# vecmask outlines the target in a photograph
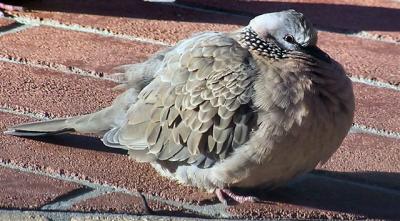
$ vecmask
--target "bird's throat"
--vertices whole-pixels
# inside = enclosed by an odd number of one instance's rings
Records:
[[[276,44],[275,43],[266,41],[262,39],[258,36],[256,32],[249,27],[247,27],[242,31],[240,41],[243,46],[253,51],[262,56],[275,59],[279,59],[286,58],[287,56],[287,51],[281,48]]]

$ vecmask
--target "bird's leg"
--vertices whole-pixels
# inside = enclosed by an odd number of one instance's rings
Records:
[[[3,11],[2,13],[3,10],[8,11],[24,11],[24,8],[19,6],[16,6],[5,4],[1,2],[0,3],[0,17],[4,16],[3,15]]]
[[[227,199],[226,201],[225,195],[232,199],[233,200],[238,203],[253,202],[257,202],[261,201],[256,197],[252,196],[241,196],[234,193],[231,190],[227,189],[223,188],[225,189],[217,189],[216,188],[215,193],[222,204],[227,204]]]
[[[219,200],[219,201],[225,205],[227,205],[227,199],[226,201],[223,191],[222,193],[222,189],[216,189],[215,192],[216,195]]]

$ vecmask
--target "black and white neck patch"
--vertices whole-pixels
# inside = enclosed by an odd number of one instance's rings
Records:
[[[257,52],[261,55],[266,56],[270,58],[278,59],[287,58],[287,53],[288,51],[281,48],[276,44],[272,42],[269,42],[265,41],[258,37],[257,33],[249,27],[248,27],[244,29],[244,30],[241,34],[241,42],[248,48]]]

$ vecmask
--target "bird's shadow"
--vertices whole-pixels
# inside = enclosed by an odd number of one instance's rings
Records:
[[[110,1],[103,0],[93,1],[89,0],[79,1],[57,0],[38,0],[34,1],[19,1],[25,6],[31,9],[40,10],[84,14],[120,17],[149,19],[160,20],[169,20],[195,22],[210,23],[217,23],[243,25],[247,24],[249,18],[259,14],[270,12],[290,9],[294,9],[302,12],[319,28],[338,32],[349,33],[361,31],[389,31],[393,32],[400,31],[400,19],[400,9],[393,8],[343,4],[287,2],[247,1],[235,1],[223,0],[193,1],[176,1],[177,4],[204,9],[211,9],[216,11],[233,13],[241,16],[234,16],[209,14],[208,16],[194,11],[187,12],[188,9],[177,8],[172,5],[151,2],[118,0]]]
[[[341,172],[322,170],[314,170],[314,171],[297,179],[285,186],[272,190],[266,190],[248,191],[239,189],[235,190],[238,194],[252,195],[267,203],[265,206],[272,202],[282,203],[324,210],[355,214],[364,217],[382,219],[392,219],[400,217],[400,173],[368,171],[364,172]],[[62,134],[57,136],[35,137],[28,138],[34,140],[64,146],[82,149],[121,154],[127,154],[127,150],[115,149],[106,147],[98,137],[75,134]]]
[[[249,192],[242,190],[236,190],[242,194],[253,195],[257,197],[267,206],[272,203],[282,203],[305,207],[351,214],[361,217],[376,219],[396,219],[400,218],[400,173],[367,171],[365,172],[342,172],[319,170],[315,170],[309,174],[305,175],[285,186],[269,191],[265,190],[261,190]]]
[[[102,152],[121,154],[127,154],[127,150],[122,149],[112,148],[105,146],[101,140],[101,138],[96,136],[91,136],[75,134],[61,134],[57,135],[44,136],[32,137],[25,137],[28,139],[57,145],[62,146],[75,148],[79,149],[92,150]]]

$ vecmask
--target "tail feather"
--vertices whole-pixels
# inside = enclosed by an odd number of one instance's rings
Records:
[[[4,131],[4,134],[23,137],[28,137],[45,136],[56,135],[64,133],[70,133],[75,132],[75,130],[71,128],[66,128],[61,130],[49,132],[39,132],[35,131],[19,130],[17,129]]]
[[[75,129],[73,128],[68,127],[67,122],[66,124],[67,119],[55,119],[57,120],[52,120],[40,122],[36,122],[17,125],[7,129],[4,133],[5,134],[17,136],[39,136],[54,135],[58,134],[71,132],[75,132]]]
[[[52,135],[69,132],[88,133],[102,134],[113,128],[116,128],[125,122],[126,113],[130,107],[137,99],[137,90],[133,88],[130,88],[117,97],[114,101],[112,105],[94,113],[63,119],[58,119],[46,121],[23,124],[17,125],[10,128],[3,133],[18,136],[39,136]]]

